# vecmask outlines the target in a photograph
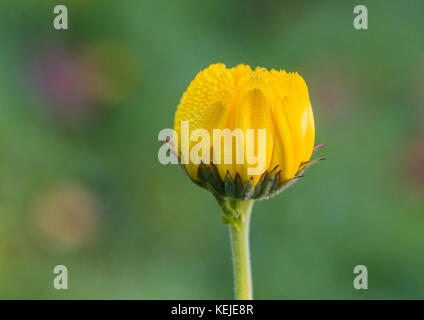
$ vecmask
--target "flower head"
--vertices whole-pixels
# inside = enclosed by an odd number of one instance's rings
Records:
[[[177,135],[173,141],[175,150],[182,165],[192,180],[197,184],[211,191],[217,196],[246,200],[268,197],[282,190],[293,181],[311,163],[310,158],[314,150],[315,131],[313,114],[306,83],[299,74],[260,68],[253,70],[248,65],[239,65],[234,68],[226,68],[225,64],[217,63],[198,73],[182,97],[175,116],[174,129]],[[203,142],[208,137],[214,137],[208,143],[198,147],[199,141]],[[227,137],[232,144],[228,147],[225,143]]]

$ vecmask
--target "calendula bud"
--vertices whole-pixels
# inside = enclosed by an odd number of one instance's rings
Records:
[[[228,69],[224,64],[214,64],[199,73],[191,83],[182,97],[175,116],[173,138],[167,141],[179,162],[193,182],[213,193],[222,210],[222,222],[229,225],[234,269],[235,298],[245,300],[253,298],[248,235],[250,218],[254,200],[267,198],[276,194],[291,184],[299,177],[305,168],[321,159],[310,161],[312,153],[322,146],[314,147],[315,131],[313,114],[306,83],[299,74],[260,68],[252,70],[247,64]]]
[[[319,160],[309,161],[314,149],[315,130],[313,113],[306,83],[299,74],[260,68],[253,70],[248,65],[239,65],[234,68],[228,68],[223,64],[215,64],[198,73],[182,97],[175,116],[173,146],[181,164],[191,179],[197,184],[211,191],[221,203],[226,198],[245,200],[267,198],[281,191],[295,180],[307,166]]]

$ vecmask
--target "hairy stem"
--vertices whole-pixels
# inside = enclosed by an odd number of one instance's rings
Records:
[[[242,215],[242,221],[240,225],[229,224],[232,249],[233,265],[234,275],[235,297],[238,300],[249,300],[253,299],[251,268],[249,242],[249,228],[251,212],[254,200],[247,201],[235,201],[234,204],[235,209]]]

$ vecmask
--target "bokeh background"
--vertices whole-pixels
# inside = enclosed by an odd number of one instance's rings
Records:
[[[231,259],[227,228],[220,223],[220,212],[212,196],[189,182],[178,166],[160,164],[156,156],[161,145],[156,138],[161,129],[173,126],[174,112],[182,94],[195,75],[211,63],[222,62],[231,67],[240,63],[299,72],[308,84],[316,119],[317,143],[328,142],[328,146],[318,154],[328,159],[306,172],[306,177],[279,196],[255,204],[252,222],[251,242],[255,297],[259,299],[349,299],[424,298],[424,60],[423,21],[424,3],[420,1],[226,1],[135,1],[74,0],[70,1],[1,0],[0,8],[0,298],[59,299],[115,298],[120,299],[229,299],[233,297]],[[360,3],[368,6],[369,30],[359,32],[353,28],[353,7]],[[59,264],[67,265],[69,272],[69,289],[61,292],[53,288],[53,267]],[[369,274],[369,290],[359,291],[353,289],[353,267],[360,264],[367,265]],[[65,3],[69,14],[69,31],[53,29],[53,7]]]

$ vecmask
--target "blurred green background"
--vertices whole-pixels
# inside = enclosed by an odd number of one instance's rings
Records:
[[[330,143],[317,155],[328,158],[305,173],[305,178],[276,198],[256,203],[252,219],[251,242],[255,299],[349,299],[424,298],[424,60],[423,21],[424,3],[420,1],[218,1],[87,1],[23,1],[1,0],[0,8],[0,298],[60,299],[77,298],[156,299],[229,299],[233,297],[231,260],[228,229],[220,223],[220,212],[212,196],[191,183],[177,166],[162,166],[157,159],[159,130],[173,126],[173,117],[181,95],[197,73],[212,63],[224,62],[229,68],[240,63],[299,72],[308,84],[316,121],[317,143]],[[369,274],[369,290],[359,291],[353,289],[353,267],[360,264],[367,265]],[[353,7],[360,3],[368,6],[369,30],[356,31],[353,27]],[[63,291],[53,289],[53,266],[65,264],[69,271],[69,290]],[[69,14],[69,31],[53,29],[53,7],[65,3]]]

